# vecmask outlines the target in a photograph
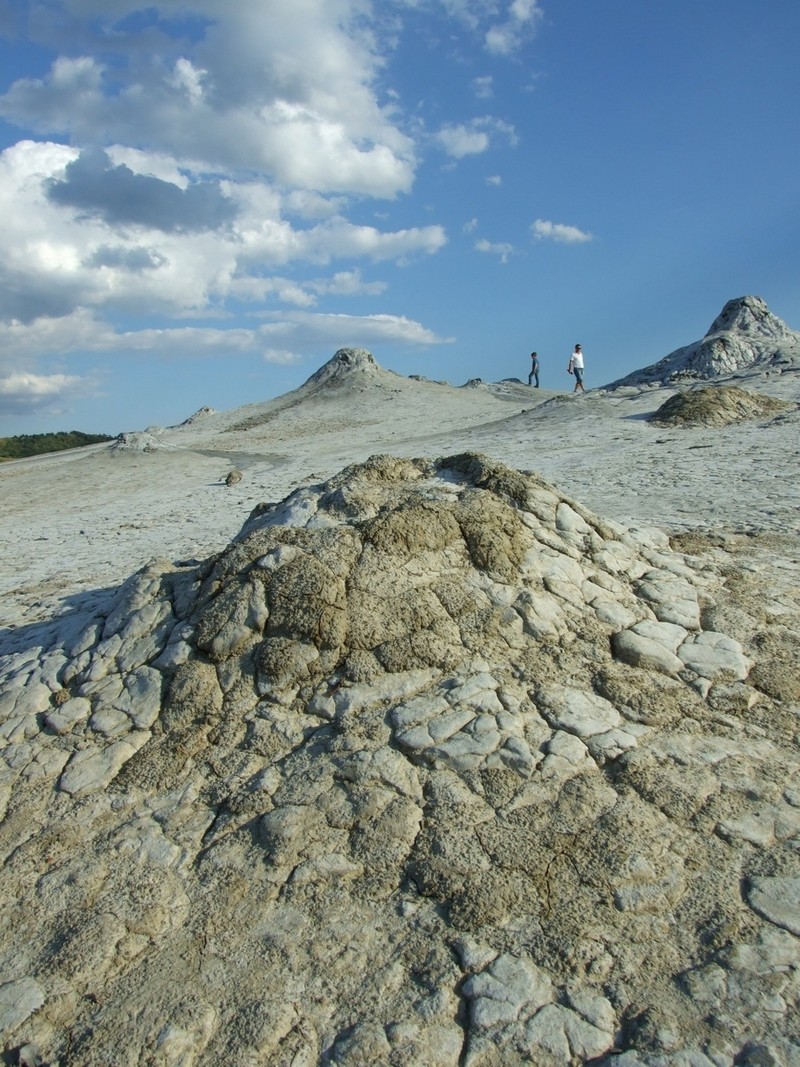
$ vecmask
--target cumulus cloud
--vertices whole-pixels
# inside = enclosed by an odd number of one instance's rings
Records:
[[[277,275],[266,277],[236,277],[231,279],[228,291],[229,295],[245,303],[263,303],[269,301],[277,301],[281,303],[302,307],[313,306],[316,302],[316,297],[307,286],[297,281]]]
[[[134,172],[126,164],[114,165],[106,152],[100,149],[86,149],[65,167],[63,178],[51,178],[45,182],[46,197],[54,204],[70,207],[102,219],[111,226],[134,225],[167,231],[192,231],[216,229],[232,220],[236,212],[235,205],[222,192],[218,182],[198,181],[184,188],[158,178]]]
[[[483,116],[474,119],[468,124],[443,125],[435,136],[436,143],[452,158],[461,159],[468,155],[481,154],[489,149],[492,142],[492,136],[501,136],[514,146],[518,139],[513,125],[491,116]]]
[[[0,415],[27,415],[45,412],[53,407],[55,402],[61,403],[68,398],[85,391],[86,382],[78,376],[60,374],[44,375],[21,372],[0,377]]]
[[[538,218],[531,226],[531,233],[537,239],[546,239],[561,243],[584,243],[592,240],[593,236],[589,233],[585,232],[574,226],[556,223]]]
[[[446,242],[445,230],[438,225],[389,230],[354,224],[339,214],[295,226],[285,215],[282,195],[273,187],[259,182],[205,184],[206,193],[194,199],[190,191],[201,186],[184,177],[186,188],[112,162],[108,153],[80,153],[66,146],[22,141],[0,155],[0,205],[5,223],[0,232],[0,318],[27,323],[42,317],[64,318],[81,307],[178,315],[204,313],[230,297],[247,300],[276,299],[300,306],[314,302],[307,287],[278,273],[289,264],[327,264],[337,260],[408,261],[417,256],[435,254]],[[169,211],[176,211],[176,224],[170,224]],[[151,169],[142,155],[137,165]]]
[[[491,242],[485,239],[479,239],[475,244],[475,249],[480,252],[495,255],[499,257],[501,263],[506,263],[509,257],[514,251],[514,246],[508,243],[496,242]]]
[[[489,136],[485,131],[472,128],[459,124],[442,127],[436,135],[436,140],[447,154],[456,159],[461,159],[468,155],[481,154],[488,149],[490,142]]]
[[[371,226],[354,224],[342,218],[335,218],[306,231],[298,231],[295,236],[302,258],[324,263],[336,258],[351,256],[367,257],[374,261],[392,260],[403,261],[420,254],[432,254],[440,250],[448,241],[443,226],[413,227],[387,233]]]
[[[322,294],[347,296],[366,295],[378,295],[385,291],[388,283],[381,281],[366,282],[363,278],[360,270],[336,272],[331,278],[315,280],[309,283],[315,291]]]
[[[441,337],[416,320],[394,314],[352,315],[315,312],[306,310],[260,311],[257,318],[265,320],[250,326],[176,326],[130,330],[119,330],[88,312],[81,311],[62,320],[40,319],[27,326],[17,323],[0,325],[0,382],[6,381],[9,396],[38,389],[42,398],[81,390],[83,380],[78,377],[59,375],[40,375],[15,369],[21,364],[43,357],[65,357],[75,351],[135,356],[140,353],[190,359],[251,354],[285,363],[275,353],[291,353],[294,361],[310,349],[329,344],[365,346],[376,342],[426,346],[451,342],[452,338]]]
[[[258,335],[263,342],[272,337],[280,337],[285,348],[289,339],[293,345],[301,348],[321,345],[364,347],[381,342],[423,345],[450,343],[454,339],[441,337],[418,322],[403,316],[388,314],[379,314],[364,316],[299,312],[291,312],[275,317],[275,321],[270,322],[259,328]]]
[[[302,283],[278,276],[260,278],[254,277],[235,279],[231,286],[231,293],[243,301],[262,302],[273,296],[283,303],[307,308],[316,304],[319,296],[376,296],[384,292],[388,287],[385,281],[365,281],[359,269],[335,272],[331,277],[312,279]]]
[[[120,246],[107,245],[96,247],[84,263],[88,268],[117,268],[121,270],[136,273],[147,270],[154,270],[165,264],[164,257],[155,249],[143,247],[133,248],[127,248]]]
[[[447,340],[401,314],[338,315],[328,312],[337,302],[380,297],[388,283],[365,276],[371,264],[407,264],[435,254],[447,244],[447,233],[431,216],[399,227],[361,206],[370,198],[393,201],[411,191],[422,152],[435,147],[454,160],[485,153],[497,144],[516,144],[516,132],[508,123],[488,115],[459,123],[437,111],[438,133],[421,117],[402,112],[402,98],[388,87],[387,68],[397,22],[369,0],[245,0],[222,6],[218,0],[159,0],[144,8],[137,0],[48,0],[47,5],[17,5],[24,38],[56,55],[47,70],[12,82],[0,97],[0,115],[32,136],[0,152],[0,365],[6,405],[31,411],[91,387],[79,374],[48,372],[70,370],[69,356],[253,354],[277,362],[290,362],[322,344],[440,344]],[[506,26],[509,51],[535,24],[535,0],[442,0],[446,14],[478,37]],[[494,79],[482,75],[471,82],[477,99],[491,97]],[[269,317],[254,327],[247,316],[257,309]],[[146,328],[123,330],[138,315]],[[487,250],[503,258],[505,245],[489,245]]]
[[[154,7],[142,12],[158,48],[144,48],[145,28],[133,33],[124,26],[125,5],[86,0],[80,5],[81,35],[72,3],[54,0],[51,14],[64,30],[64,43],[74,48],[89,44],[93,22],[104,32],[103,48],[118,51],[113,65],[84,54],[59,56],[44,77],[18,79],[0,99],[0,115],[44,135],[66,135],[78,143],[126,143],[134,129],[140,146],[154,152],[171,152],[211,169],[231,173],[241,168],[261,173],[291,187],[391,197],[410,189],[416,164],[414,146],[379,98],[375,81],[383,60],[374,37],[360,29],[367,8],[358,0],[305,0],[300,13],[295,0],[239,0],[220,13],[216,0],[192,0],[187,10],[194,15],[193,35],[163,32]],[[27,31],[32,37],[44,30],[33,15]]]
[[[490,53],[502,56],[510,55],[520,47],[533,31],[542,13],[537,0],[513,0],[508,7],[506,18],[490,27],[485,36],[485,44]]]

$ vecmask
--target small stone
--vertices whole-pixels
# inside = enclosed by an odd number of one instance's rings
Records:
[[[464,936],[455,942],[454,947],[459,957],[462,968],[466,971],[480,971],[486,968],[497,956],[497,952],[492,947],[469,936]]]
[[[769,847],[775,843],[775,819],[773,814],[754,813],[745,815],[738,819],[728,819],[720,821],[717,827],[717,831],[721,837],[730,841],[738,839],[749,842],[757,847]]]
[[[539,691],[536,696],[541,713],[552,727],[570,732],[583,739],[598,734],[605,734],[623,723],[621,715],[611,703],[598,695],[580,690],[561,687],[551,687]]]
[[[736,1063],[742,1067],[785,1067],[786,1062],[777,1050],[763,1043],[749,1040],[736,1059]]]
[[[105,788],[113,779],[119,771],[149,737],[149,732],[136,733],[132,732],[126,739],[117,741],[104,747],[92,746],[74,753],[62,774],[59,783],[59,788],[63,791],[75,796],[82,796]]]
[[[47,711],[52,702],[52,692],[47,686],[40,682],[35,682],[26,685],[24,689],[17,692],[15,703],[15,715],[20,716],[35,715]]]
[[[130,721],[124,713],[114,708],[102,707],[92,714],[88,724],[90,729],[107,737],[119,736],[129,731],[131,727]]]
[[[20,1067],[41,1067],[43,1062],[40,1050],[35,1044],[29,1043],[19,1048],[17,1052],[17,1062]]]
[[[36,981],[31,977],[26,977],[0,985],[0,1033],[10,1031],[21,1024],[43,1005],[45,1000],[44,992]]]
[[[527,1024],[525,1028],[525,1040],[534,1063],[536,1049],[542,1049],[566,1063],[578,1061],[582,1063],[599,1056],[610,1049],[614,1043],[613,1032],[600,1029],[568,1008],[557,1004],[547,1004]]]
[[[740,681],[746,678],[752,666],[752,661],[746,657],[740,644],[732,639],[717,633],[706,631],[688,638],[677,650],[677,654],[686,666],[702,677],[709,679],[726,678]]]
[[[471,1001],[471,1020],[476,1029],[488,1029],[498,1025],[516,1021],[522,1009],[534,1010],[552,1001],[554,994],[552,984],[546,973],[528,960],[505,954],[496,959],[488,969],[468,979],[463,988],[464,993]]]
[[[91,712],[91,703],[88,699],[81,697],[76,697],[61,703],[57,710],[49,712],[45,717],[45,723],[51,730],[60,735],[69,733],[77,723],[87,720]]]
[[[337,1039],[334,1045],[332,1058],[337,1067],[367,1067],[367,1065],[389,1063],[391,1048],[384,1029],[377,1022],[361,1022],[346,1036]]]
[[[636,632],[636,627],[613,634],[612,643],[614,655],[620,660],[633,666],[657,671],[664,674],[675,676],[683,670],[684,664],[670,649],[660,642]]]
[[[748,902],[754,910],[777,926],[787,930],[800,937],[800,877],[760,877],[753,879],[747,896]]]
[[[592,604],[598,621],[619,630],[627,629],[635,625],[637,621],[637,616],[623,604],[613,600],[602,600],[598,599]]]
[[[558,504],[556,511],[556,527],[560,532],[584,535],[592,533],[591,528],[581,516],[566,502],[563,501]]]

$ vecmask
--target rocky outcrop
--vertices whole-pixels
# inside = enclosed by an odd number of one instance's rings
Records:
[[[674,351],[656,363],[635,372],[613,383],[608,388],[659,384],[667,385],[684,381],[713,379],[756,368],[778,374],[786,370],[800,370],[800,333],[791,329],[779,318],[771,313],[764,300],[754,296],[744,296],[728,302],[702,339]]]
[[[650,417],[651,422],[659,426],[722,426],[748,420],[771,418],[797,408],[795,404],[761,394],[757,394],[734,386],[712,385],[683,390],[667,399]]]
[[[196,412],[181,423],[182,426],[190,426],[208,418],[208,417],[217,413],[214,408],[206,405],[197,410]]]
[[[36,1044],[45,1059],[69,1064],[291,1064],[504,1065],[792,1063],[796,1058],[800,798],[796,744],[798,679],[784,659],[800,634],[800,608],[718,572],[708,558],[679,552],[656,530],[628,530],[603,520],[538,478],[469,453],[435,461],[378,457],[254,511],[233,544],[199,567],[151,563],[107,599],[31,632],[12,635],[0,664],[0,853],[3,859],[0,1018],[8,1050]],[[766,623],[780,615],[780,637]]]
[[[317,371],[310,376],[297,392],[304,395],[322,386],[335,389],[339,386],[356,384],[359,379],[391,379],[395,377],[394,373],[381,367],[369,351],[359,348],[342,348],[337,351],[332,358]]]
[[[174,449],[175,445],[161,439],[156,435],[147,431],[122,432],[109,447],[111,454],[124,453],[151,453],[159,451],[166,451]]]

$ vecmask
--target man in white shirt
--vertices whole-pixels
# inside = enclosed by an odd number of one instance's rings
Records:
[[[575,386],[573,392],[584,392],[583,376],[584,368],[584,358],[581,345],[576,343],[574,350],[571,354],[567,370],[569,374],[574,374],[575,380]]]

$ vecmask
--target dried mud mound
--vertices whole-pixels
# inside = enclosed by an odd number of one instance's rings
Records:
[[[598,518],[538,478],[468,454],[436,462],[379,457],[255,512],[229,549],[193,571],[156,563],[131,578],[102,612],[60,620],[2,659],[2,917],[0,1019],[8,1051],[34,1041],[45,1059],[65,1065],[319,1064],[495,1067],[499,1065],[797,1063],[800,791],[796,785],[797,675],[782,668],[800,622],[783,604],[779,638],[768,627],[769,595],[739,587],[735,608],[726,607],[724,580],[707,559],[675,552],[657,531],[628,531]]]
[[[656,425],[681,427],[692,426],[721,426],[749,420],[770,418],[795,409],[796,405],[776,398],[750,392],[737,387],[717,385],[681,391],[665,401],[651,417],[650,421]]]
[[[744,296],[728,301],[703,338],[674,351],[656,363],[636,371],[617,381],[609,387],[650,385],[658,383],[667,385],[686,380],[706,380],[745,371],[757,372],[769,376],[796,373],[800,367],[800,334],[771,312],[763,300],[755,296]]]

